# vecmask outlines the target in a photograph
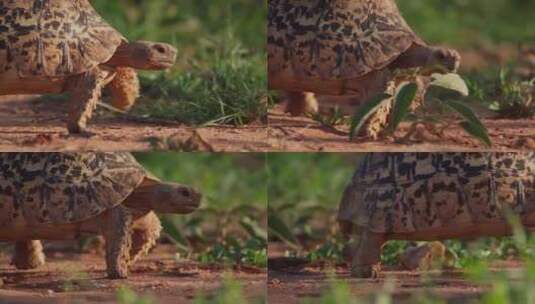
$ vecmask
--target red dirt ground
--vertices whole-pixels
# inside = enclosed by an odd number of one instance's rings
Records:
[[[128,280],[110,280],[106,278],[104,257],[100,255],[87,253],[79,254],[69,250],[47,250],[47,264],[36,270],[20,271],[9,265],[10,256],[4,252],[0,257],[0,277],[5,283],[0,288],[0,303],[76,303],[117,303],[116,290],[121,287],[126,287],[140,295],[150,295],[159,303],[190,303],[199,293],[211,297],[221,285],[226,272],[222,267],[216,265],[212,266],[203,266],[191,261],[175,261],[172,245],[159,245],[154,251],[136,263],[131,269]],[[262,299],[265,295],[266,272],[262,269],[244,267],[232,270],[232,276],[241,283],[243,294],[249,299]]]
[[[319,299],[332,284],[343,283],[349,285],[351,294],[360,299],[372,300],[374,295],[384,290],[387,283],[392,284],[391,295],[395,303],[414,303],[414,296],[424,294],[433,298],[439,298],[450,303],[477,303],[483,292],[487,291],[491,286],[482,286],[467,281],[461,271],[457,270],[429,271],[411,271],[401,270],[397,267],[385,267],[377,279],[360,279],[352,278],[348,267],[344,264],[331,265],[320,262],[307,262],[303,259],[282,258],[284,251],[284,246],[278,243],[269,243],[268,301],[275,304],[300,303],[306,299],[313,303]],[[503,261],[492,265],[491,271],[506,270],[512,273],[520,269],[521,265],[518,261]]]
[[[0,96],[0,151],[75,151],[94,150],[117,151],[142,151],[154,149],[171,149],[182,146],[195,134],[201,138],[201,143],[196,143],[191,150],[226,152],[259,151],[267,149],[267,134],[265,126],[260,124],[254,124],[241,127],[230,127],[222,126],[202,128],[194,128],[172,123],[151,123],[136,121],[127,118],[95,116],[89,123],[89,131],[96,134],[89,138],[68,135],[65,125],[66,114],[65,103],[55,102],[35,102],[35,97],[21,96]]]
[[[390,139],[371,141],[367,138],[356,138],[349,142],[349,126],[345,125],[334,128],[323,126],[318,122],[306,117],[293,117],[283,112],[283,105],[278,105],[269,111],[269,143],[273,151],[312,152],[415,152],[480,151],[486,149],[478,141],[463,131],[460,127],[454,126],[446,130],[444,137],[438,138],[432,134],[423,133],[414,141],[403,143],[397,143]],[[487,128],[493,144],[492,151],[511,151],[535,149],[535,119],[514,120],[500,119],[482,119],[483,123]],[[402,123],[395,134],[396,138],[402,138],[407,132],[410,124]]]

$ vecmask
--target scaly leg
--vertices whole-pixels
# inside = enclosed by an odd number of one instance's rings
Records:
[[[353,257],[351,271],[351,276],[359,278],[364,278],[377,277],[379,271],[381,250],[382,246],[386,240],[384,235],[367,231],[364,231],[360,236],[359,243]]]
[[[130,250],[130,264],[132,264],[139,258],[143,255],[148,253],[149,250],[155,245],[158,238],[159,238],[162,227],[159,219],[154,212],[150,212],[142,217],[136,220],[133,225],[132,238],[132,246]]]
[[[317,113],[319,108],[317,100],[314,94],[309,92],[286,92],[287,96],[287,105],[285,111],[289,113],[293,116],[300,116],[308,113],[310,114]]]
[[[45,256],[43,252],[43,246],[39,240],[33,240],[29,241],[17,241],[15,244],[15,250],[14,254],[12,258],[12,264],[16,266],[17,269],[34,269],[39,267],[45,264]]]
[[[140,85],[136,70],[132,68],[126,67],[118,67],[116,70],[116,74],[112,81],[106,86],[110,89],[111,95],[111,103],[115,108],[126,111],[130,109],[134,104],[140,94]]]
[[[122,206],[117,206],[109,211],[105,219],[105,224],[102,231],[106,241],[106,260],[108,277],[111,279],[123,279],[128,277],[128,268],[130,255],[131,243],[132,215],[128,209]]]
[[[96,106],[101,97],[101,93],[102,89],[105,84],[108,73],[97,68],[96,68],[81,75],[76,76],[69,79],[66,89],[71,94],[70,98],[71,108],[68,118],[67,127],[70,134],[77,134],[81,133],[89,135],[90,133],[86,131],[87,122],[91,117],[93,112],[96,108]]]

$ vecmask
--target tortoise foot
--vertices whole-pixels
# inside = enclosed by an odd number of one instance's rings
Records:
[[[114,280],[123,279],[127,279],[128,277],[128,271],[125,269],[110,269],[112,270],[108,270],[108,279]]]
[[[380,272],[380,266],[378,265],[359,265],[357,266],[352,266],[351,271],[351,276],[355,278],[377,278]]]
[[[90,138],[96,135],[96,133],[88,131],[87,127],[83,126],[83,127],[77,124],[68,124],[68,128],[69,134],[70,135],[87,138]]]
[[[45,264],[45,257],[42,246],[40,242],[36,240],[37,241],[25,241],[17,242],[15,246],[15,253],[10,263],[18,269],[24,270],[35,269]]]

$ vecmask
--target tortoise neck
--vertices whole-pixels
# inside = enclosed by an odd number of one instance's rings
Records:
[[[139,55],[144,49],[146,47],[140,43],[132,42],[130,43],[124,43],[118,47],[111,59],[104,64],[112,67],[131,67],[137,69],[149,69],[144,60],[140,60]]]
[[[400,55],[391,65],[391,67],[399,69],[407,69],[426,66],[428,65],[433,52],[432,53],[432,49],[426,46],[421,46],[414,43],[408,50]]]
[[[153,202],[157,196],[158,190],[158,185],[141,185],[133,191],[127,198],[123,204],[129,208],[141,211],[150,211],[154,209]]]

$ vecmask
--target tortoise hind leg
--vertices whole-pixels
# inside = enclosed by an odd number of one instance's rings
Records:
[[[102,233],[104,236],[106,243],[106,261],[108,278],[113,279],[123,279],[128,277],[128,268],[130,256],[132,221],[132,214],[124,206],[118,206],[108,211],[104,218],[104,225],[102,225]]]
[[[366,278],[375,277],[378,275],[380,264],[381,249],[386,240],[385,235],[366,231],[361,234],[359,242],[353,256],[351,270],[351,276],[359,278]]]
[[[149,212],[148,214],[139,219],[135,220],[133,225],[132,238],[132,246],[130,250],[130,264],[132,264],[143,255],[148,253],[149,250],[155,245],[158,238],[159,238],[160,234],[162,228],[159,219],[154,212]]]
[[[45,256],[43,252],[43,246],[39,240],[31,240],[29,241],[17,241],[15,244],[15,251],[11,263],[18,269],[34,269],[39,267],[45,264]]]
[[[285,112],[289,113],[293,116],[301,116],[308,113],[312,114],[318,112],[318,103],[316,98],[314,94],[309,92],[294,92],[290,91],[286,92],[287,98],[287,104]]]
[[[111,102],[112,106],[118,109],[126,111],[132,107],[139,96],[140,89],[140,85],[137,73],[135,69],[127,67],[118,67],[116,70],[116,75],[113,80],[109,83],[108,87],[111,93]]]
[[[86,129],[87,121],[91,118],[92,114],[95,109],[97,104],[101,97],[101,92],[109,73],[96,68],[83,74],[72,77],[68,81],[66,89],[71,94],[70,98],[71,108],[68,118],[67,126],[69,133],[74,134],[84,133],[85,134],[89,134]]]

